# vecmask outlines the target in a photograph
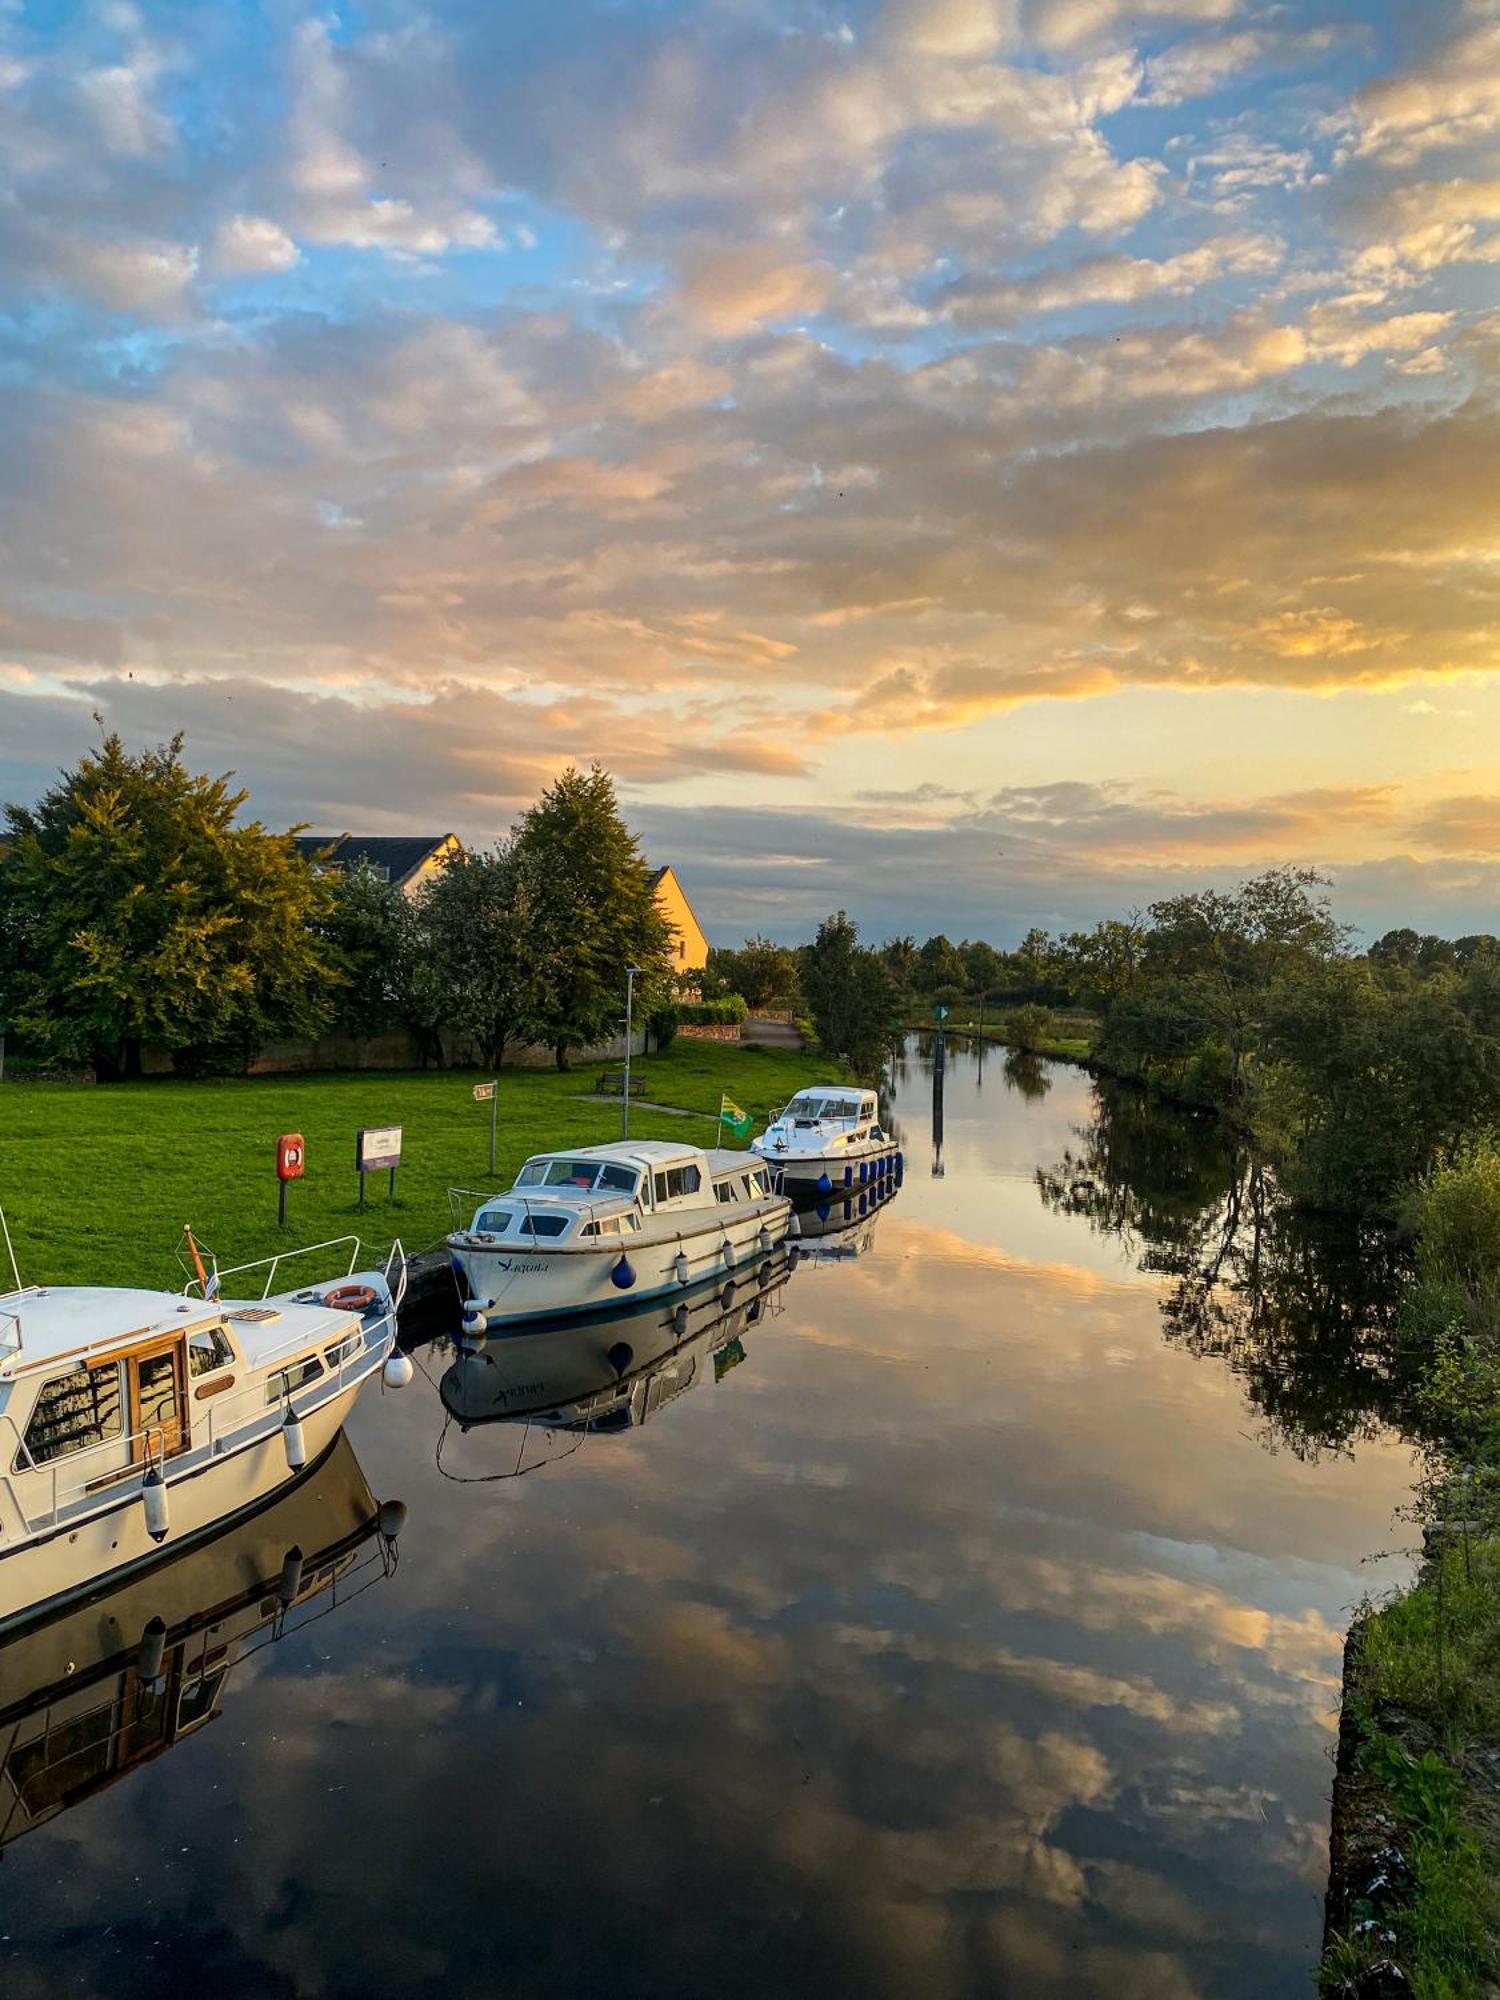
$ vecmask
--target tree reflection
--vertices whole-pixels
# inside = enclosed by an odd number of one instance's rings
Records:
[[[1169,1108],[1130,1086],[1102,1082],[1096,1089],[1094,1117],[1056,1167],[1036,1173],[1042,1199],[1056,1211],[1081,1217],[1132,1247],[1141,1269],[1171,1280],[1161,1304],[1167,1339],[1197,1355],[1221,1359],[1239,1376],[1266,1424],[1263,1440],[1272,1450],[1284,1445],[1303,1458],[1349,1447],[1387,1425],[1412,1435],[1418,1428],[1411,1395],[1416,1372],[1404,1365],[1394,1319],[1400,1256],[1387,1236],[1366,1226],[1296,1213],[1277,1195],[1273,1173],[1217,1120]]]
[[[1036,1101],[1045,1097],[1053,1086],[1049,1068],[1035,1052],[1012,1050],[1007,1053],[1004,1063],[1004,1075],[1009,1086],[1027,1101]]]

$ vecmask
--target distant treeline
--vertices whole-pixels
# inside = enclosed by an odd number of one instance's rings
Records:
[[[1092,1049],[1099,1066],[1221,1115],[1254,1134],[1287,1191],[1312,1206],[1391,1213],[1427,1173],[1500,1124],[1500,940],[1484,933],[1451,940],[1400,928],[1359,952],[1331,910],[1320,877],[1278,867],[1227,891],[1204,890],[1160,901],[1140,912],[1055,936],[1034,928],[1012,952],[978,941],[901,937],[872,948],[860,945],[856,927],[842,911],[822,924],[814,944],[791,951],[754,937],[740,951],[711,954],[710,979],[744,994],[752,1006],[778,1001],[806,1007],[824,1044],[866,1070],[876,1068],[894,1025],[910,1019],[913,1001],[961,1008],[981,995],[997,1010],[1083,1009],[1096,1019]]]

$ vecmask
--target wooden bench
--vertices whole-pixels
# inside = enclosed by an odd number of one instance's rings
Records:
[[[602,1072],[598,1079],[596,1089],[599,1094],[624,1094],[627,1073],[623,1069]],[[645,1079],[632,1075],[629,1079],[630,1094],[633,1098],[646,1088]]]

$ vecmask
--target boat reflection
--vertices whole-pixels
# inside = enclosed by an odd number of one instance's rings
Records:
[[[405,1509],[399,1502],[377,1503],[343,1432],[319,1465],[265,1508],[125,1581],[72,1600],[67,1610],[22,1628],[0,1648],[0,1849],[107,1787],[207,1725],[219,1712],[227,1680],[236,1663],[334,1609],[393,1571]]]
[[[794,1249],[794,1262],[831,1263],[851,1260],[866,1254],[872,1246],[878,1215],[897,1196],[898,1186],[893,1182],[858,1195],[839,1196],[797,1209],[799,1234]]]
[[[447,1413],[465,1430],[476,1425],[508,1423],[579,1435],[621,1432],[640,1425],[699,1383],[720,1380],[744,1359],[743,1334],[781,1309],[792,1258],[779,1250],[743,1282],[726,1281],[689,1288],[670,1301],[650,1300],[630,1311],[489,1337],[460,1353],[440,1377],[439,1392]]]

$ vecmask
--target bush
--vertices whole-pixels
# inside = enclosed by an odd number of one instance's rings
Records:
[[[679,1024],[693,1026],[738,1025],[746,1019],[749,1011],[746,1001],[736,993],[720,999],[679,1004],[675,1011]]]
[[[1040,1052],[1052,1026],[1050,1009],[1038,1004],[1026,1004],[1014,1010],[1008,1018],[1006,1025],[1007,1037],[1015,1047],[1024,1052]]]
[[[1500,1147],[1491,1135],[1472,1140],[1428,1174],[1404,1205],[1403,1219],[1417,1236],[1417,1267],[1424,1284],[1461,1286],[1472,1299],[1500,1287]]]
[[[647,1031],[650,1042],[659,1053],[670,1047],[676,1036],[684,1010],[680,1003],[666,1003],[653,1011],[647,1018]]]

